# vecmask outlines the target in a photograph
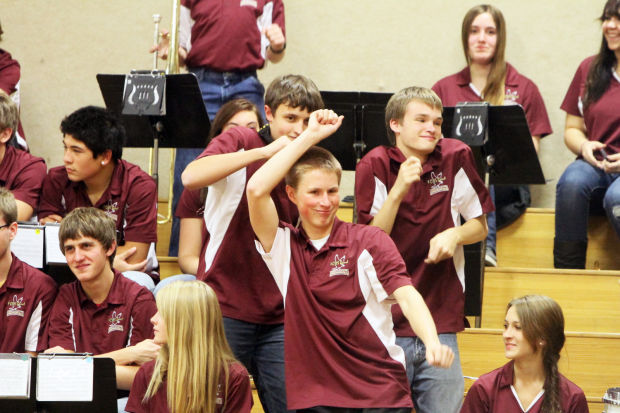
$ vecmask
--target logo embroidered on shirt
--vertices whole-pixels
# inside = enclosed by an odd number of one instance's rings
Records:
[[[430,186],[431,184],[430,193],[431,196],[437,193],[447,191],[449,190],[448,186],[443,184],[447,177],[444,177],[442,172],[436,175],[434,172],[431,172],[431,178],[427,182]]]
[[[24,312],[21,308],[25,306],[25,304],[23,296],[18,298],[17,295],[14,295],[13,299],[7,303],[9,307],[6,312],[7,317],[12,316],[19,316],[23,318],[24,316]]]
[[[116,213],[118,209],[118,202],[113,202],[111,199],[108,203],[103,206],[103,209],[105,213],[109,216],[115,221],[117,221],[118,217]]]
[[[109,319],[110,324],[108,330],[108,334],[114,331],[124,331],[123,326],[119,324],[123,321],[122,313],[116,313],[116,311],[113,311],[112,315]]]
[[[343,275],[348,276],[349,274],[349,270],[345,268],[343,268],[347,263],[348,265],[348,261],[344,255],[340,258],[336,253],[334,261],[330,263],[330,266],[335,267],[330,270],[330,276]]]
[[[517,90],[513,90],[508,88],[506,88],[505,93],[505,101],[510,101],[515,102],[519,99],[519,95]]]

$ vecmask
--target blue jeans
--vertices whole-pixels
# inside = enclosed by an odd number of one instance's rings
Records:
[[[486,240],[486,248],[492,250],[494,254],[496,251],[496,234],[497,230],[496,219],[496,210],[488,213],[487,216],[487,220],[488,232]],[[493,204],[496,205],[495,198],[495,190],[493,185],[489,185],[489,188],[488,188]]]
[[[286,398],[284,374],[284,329],[283,324],[270,325],[250,323],[225,317],[223,319],[226,337],[235,356],[247,369],[253,377],[263,409],[267,413],[281,413],[286,412]]]
[[[431,366],[426,362],[425,345],[418,337],[396,337],[396,344],[402,347],[405,353],[408,379],[411,387],[413,401],[416,413],[459,413],[464,395],[464,382],[457,343],[456,334],[450,333],[448,334],[439,334],[440,342],[450,347],[455,355],[453,364],[450,368],[444,369]]]
[[[197,78],[209,119],[212,122],[217,112],[224,103],[235,98],[246,98],[256,105],[264,120],[265,117],[264,108],[264,87],[257,78],[255,71],[241,73],[231,72],[217,72],[198,67],[200,68],[188,68]],[[181,175],[186,166],[198,156],[205,148],[179,148],[176,152],[176,157],[174,171],[173,196],[173,218],[170,236],[169,256],[178,256],[180,221],[174,214],[183,189]]]

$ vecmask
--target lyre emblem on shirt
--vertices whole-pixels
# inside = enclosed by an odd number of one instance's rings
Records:
[[[108,203],[103,206],[103,209],[105,213],[115,221],[117,221],[118,217],[116,213],[118,209],[118,202],[115,202],[111,200]]]
[[[330,270],[330,276],[343,275],[348,276],[349,274],[349,270],[345,268],[343,268],[348,262],[345,255],[341,257],[340,257],[336,254],[333,262],[330,263],[330,266],[334,267]]]
[[[516,103],[519,98],[519,95],[517,90],[513,90],[509,88],[506,88],[505,91],[505,96],[504,100],[506,101],[510,101]]]
[[[444,177],[442,171],[437,174],[431,171],[431,178],[426,181],[430,186],[431,184],[430,193],[431,196],[437,193],[447,191],[449,190],[448,186],[443,184],[447,177]]]
[[[109,320],[110,324],[108,330],[108,334],[114,331],[123,331],[123,325],[119,324],[123,321],[122,313],[118,313],[114,310]]]
[[[24,317],[24,312],[21,308],[25,306],[25,304],[23,296],[18,298],[15,294],[12,299],[12,300],[7,303],[9,307],[6,312],[7,317],[12,316],[17,316]]]

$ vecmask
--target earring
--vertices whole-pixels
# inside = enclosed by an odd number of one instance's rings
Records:
[[[104,166],[105,165],[105,161],[101,161],[101,165]]]
[[[542,341],[540,341],[539,344],[541,346],[545,343]]]

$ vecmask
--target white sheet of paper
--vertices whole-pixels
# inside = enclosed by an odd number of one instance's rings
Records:
[[[4,358],[0,358],[0,398],[28,398],[30,391],[30,380],[31,362],[28,357],[18,358]]]
[[[60,225],[58,224],[45,224],[45,240],[46,262],[49,263],[66,263],[66,260],[60,249],[58,236]]]
[[[57,355],[54,357],[43,357],[39,356],[37,360],[37,401],[93,401],[93,369],[94,363],[92,357],[68,356]]]
[[[43,268],[44,236],[44,230],[42,226],[30,225],[24,225],[20,224],[16,236],[11,243],[11,251],[22,261],[36,268]]]

